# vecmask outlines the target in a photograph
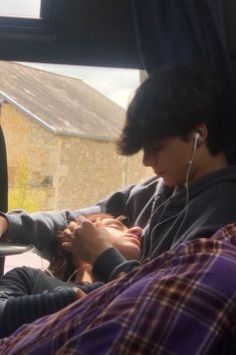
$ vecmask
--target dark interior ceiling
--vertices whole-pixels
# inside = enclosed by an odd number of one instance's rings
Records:
[[[100,66],[132,68],[142,68],[136,44],[134,29],[132,21],[131,0],[41,0],[41,19],[35,19],[4,17],[0,17],[0,60],[37,62],[71,64],[93,66]],[[5,145],[0,125],[0,149],[1,161],[0,188],[1,202],[0,211],[7,211],[7,165]],[[0,265],[0,269],[4,266]]]
[[[42,0],[41,20],[10,18],[0,17],[0,60],[31,61],[71,64],[120,67],[135,68],[141,68],[141,64],[136,43],[132,19],[131,4],[131,0]]]
[[[36,20],[30,19],[0,17],[0,60],[28,61],[71,64],[95,66],[104,66],[134,68],[142,68],[142,66],[136,42],[132,17],[132,9],[131,4],[132,0],[41,0],[42,4],[41,15],[41,19]],[[223,0],[225,16],[226,31],[231,55],[235,57],[236,51],[236,24],[235,26],[236,0]]]

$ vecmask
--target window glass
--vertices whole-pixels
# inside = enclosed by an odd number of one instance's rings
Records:
[[[7,62],[0,62],[0,75],[2,79],[1,95],[2,93],[1,122],[6,142],[8,159],[9,193],[9,209],[23,209],[30,212],[42,210],[58,210],[67,209],[74,210],[91,205],[126,185],[142,181],[152,174],[150,170],[142,166],[142,153],[132,157],[123,157],[117,154],[116,147],[116,139],[120,133],[125,117],[125,111],[134,91],[140,83],[140,72],[136,70],[45,64],[38,64]],[[24,265],[28,265],[45,268],[45,263],[34,255],[28,253],[21,256],[6,257],[6,270],[19,265],[23,261]]]
[[[0,16],[20,17],[39,18],[40,18],[40,16],[41,0],[1,0],[0,3]]]
[[[6,142],[8,161],[9,191],[9,209],[24,209],[29,212],[46,210],[77,209],[92,205],[112,192],[126,185],[144,180],[150,173],[142,165],[140,156],[128,158],[119,156],[116,151],[116,140],[119,135],[125,119],[125,110],[133,92],[140,82],[140,73],[136,70],[83,67],[64,65],[27,64],[11,62],[0,62],[0,76],[1,80],[0,101],[0,119]],[[24,27],[24,23],[37,24],[43,22],[39,20],[41,8],[45,3],[41,0],[0,0],[0,15],[3,19],[3,24],[8,22],[15,24],[14,31],[18,31],[18,22]],[[26,255],[9,257],[6,261],[6,269],[19,265],[14,260],[26,262],[33,267],[35,258],[31,259],[32,253]],[[42,260],[38,259],[38,267],[44,267]],[[49,4],[50,0],[46,0],[45,5]],[[15,16],[19,21],[15,23]]]

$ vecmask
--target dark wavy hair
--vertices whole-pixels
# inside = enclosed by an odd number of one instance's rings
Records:
[[[186,67],[164,68],[156,71],[138,88],[133,99],[130,104],[127,111],[126,120],[122,133],[117,143],[118,152],[123,155],[131,155],[143,149],[150,149],[159,143],[163,138],[178,137],[187,140],[190,134],[198,124],[206,124],[208,131],[208,135],[206,143],[208,148],[212,155],[224,151],[230,136],[229,113],[230,109],[229,104],[229,96],[226,87],[218,77],[207,69],[200,67]]]

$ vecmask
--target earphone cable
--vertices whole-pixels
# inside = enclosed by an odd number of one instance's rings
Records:
[[[154,196],[153,202],[152,204],[150,216],[143,234],[143,238],[144,238],[143,242],[142,255],[140,259],[140,262],[144,261],[146,257],[147,256],[148,256],[151,250],[153,242],[152,240],[153,238],[150,233],[151,229],[150,231],[151,222],[153,218],[154,214],[156,214],[159,209],[164,206],[164,207],[159,218],[159,219],[162,217],[166,210],[171,200],[175,195],[177,190],[176,186],[172,193],[167,200],[162,203],[155,209],[156,203],[159,196],[158,189],[156,192]],[[176,216],[172,216],[165,220],[161,221],[156,225],[159,225],[172,218]],[[147,237],[150,234],[150,243],[149,248],[147,245],[148,242]],[[147,248],[148,248],[148,252],[147,253]]]
[[[184,215],[182,220],[174,236],[172,241],[174,242],[180,231],[186,219],[188,213],[189,205],[188,207],[189,201],[189,180],[190,174],[195,157],[197,146],[197,140],[194,141],[194,142],[192,154],[187,167],[185,179],[185,184],[184,184],[186,191],[186,196],[184,206],[179,213],[159,222],[155,227],[155,228],[168,221],[173,218],[177,217],[176,221],[174,222],[176,223],[184,211]],[[164,205],[166,202],[166,205],[162,212],[162,216],[163,215],[169,203],[169,202],[174,196],[178,187],[177,185],[174,190],[172,195],[162,204],[155,210],[155,207],[154,202],[156,203],[155,197],[154,199],[152,209],[152,213],[149,219],[148,224],[148,228],[145,233],[146,236],[151,232],[150,227],[150,223],[154,213],[156,213],[160,207]],[[158,249],[159,245],[152,251],[153,239],[154,235],[150,235],[150,242],[147,254],[146,251],[146,246],[147,242],[148,241],[144,240],[142,257],[140,261],[143,261],[148,258]]]
[[[186,173],[185,184],[186,194],[186,198],[183,210],[184,210],[184,216],[182,221],[177,229],[177,230],[174,236],[173,241],[174,242],[178,236],[179,233],[186,219],[188,213],[189,207],[189,180],[190,174],[195,157],[196,151],[196,145],[194,144],[192,155],[190,160],[188,163],[188,165]]]

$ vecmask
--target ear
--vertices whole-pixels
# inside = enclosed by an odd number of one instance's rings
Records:
[[[208,135],[208,130],[206,125],[204,124],[201,124],[197,125],[193,132],[193,134],[199,133],[197,134],[199,135],[198,142],[198,146],[199,146],[204,143],[207,139]]]

